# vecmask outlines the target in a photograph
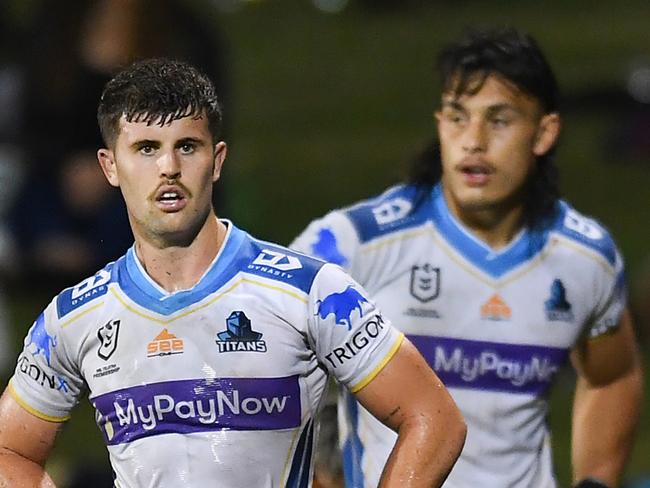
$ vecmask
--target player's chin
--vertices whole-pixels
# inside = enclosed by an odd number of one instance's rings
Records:
[[[471,191],[466,192],[458,198],[458,206],[466,212],[477,212],[489,210],[499,205],[499,199],[495,197],[487,192],[474,189]]]

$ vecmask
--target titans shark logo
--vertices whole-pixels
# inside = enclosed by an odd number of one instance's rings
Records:
[[[331,294],[324,299],[317,302],[317,314],[324,320],[329,314],[334,314],[336,324],[347,326],[349,331],[352,327],[352,313],[356,309],[361,317],[363,315],[362,304],[369,301],[364,297],[350,284],[343,292]]]
[[[45,327],[44,315],[41,313],[35,322],[31,329],[28,341],[26,345],[27,347],[34,345],[36,349],[31,353],[34,357],[40,354],[45,358],[48,365],[51,365],[51,354],[52,348],[56,347],[57,344],[56,337],[49,335]]]
[[[319,239],[311,246],[312,253],[316,256],[328,262],[342,266],[344,266],[347,262],[347,258],[338,250],[336,237],[332,231],[328,228],[324,228],[319,231],[317,238]]]

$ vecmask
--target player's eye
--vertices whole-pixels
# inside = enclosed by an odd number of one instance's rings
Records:
[[[143,144],[138,149],[141,154],[146,155],[151,155],[155,152],[155,148],[153,145],[147,144]]]
[[[490,120],[490,122],[494,127],[498,128],[507,127],[510,123],[510,119],[503,117],[495,117]]]
[[[195,150],[195,145],[192,143],[184,143],[179,146],[179,148],[181,153],[184,154],[192,154]]]
[[[464,115],[460,112],[456,111],[448,111],[443,114],[446,121],[453,124],[458,124],[463,123],[465,119]]]

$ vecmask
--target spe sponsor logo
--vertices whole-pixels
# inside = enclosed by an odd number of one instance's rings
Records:
[[[511,309],[503,299],[497,294],[493,294],[489,300],[482,305],[480,310],[482,318],[491,321],[505,321],[510,320],[512,313]]]
[[[168,331],[165,327],[147,346],[147,358],[173,355],[178,354],[182,354],[184,350],[184,343],[183,339],[179,338],[175,335],[168,332]]]

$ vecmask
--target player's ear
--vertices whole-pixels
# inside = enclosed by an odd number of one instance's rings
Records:
[[[214,159],[213,178],[213,182],[216,182],[220,177],[221,170],[226,157],[227,151],[227,146],[225,142],[221,141],[214,146]]]
[[[433,113],[433,117],[435,121],[436,124],[439,124],[442,118],[442,113],[440,109],[436,109]]]
[[[98,150],[97,155],[98,161],[103,172],[110,185],[115,187],[119,187],[119,181],[115,163],[114,152],[109,149],[103,148]]]
[[[533,146],[533,152],[535,156],[542,156],[552,149],[556,143],[560,134],[561,124],[560,116],[557,112],[553,112],[544,115],[541,119],[538,126],[537,132]]]

